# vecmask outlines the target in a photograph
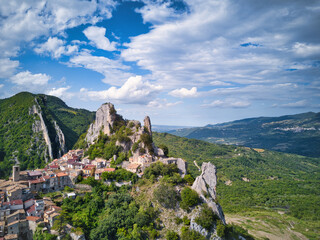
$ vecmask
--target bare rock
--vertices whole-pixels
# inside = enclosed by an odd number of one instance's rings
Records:
[[[89,144],[92,144],[99,136],[101,129],[104,134],[111,135],[113,125],[117,117],[117,115],[113,104],[109,103],[105,103],[107,104],[104,104],[97,110],[96,115],[95,122],[90,125],[86,136],[86,139]]]
[[[226,223],[222,209],[219,203],[217,203],[216,198],[216,186],[217,182],[216,171],[216,167],[212,164],[209,162],[207,163],[203,163],[201,168],[202,172],[200,176],[197,177],[192,186],[192,190],[193,188],[199,195],[202,200],[207,203],[210,208],[214,211],[224,224]]]
[[[144,127],[146,127],[150,135],[152,136],[152,131],[151,127],[152,129],[151,122],[149,116],[146,116],[144,119]]]

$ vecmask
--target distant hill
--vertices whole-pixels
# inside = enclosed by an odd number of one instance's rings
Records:
[[[261,148],[313,157],[320,157],[320,113],[307,112],[307,113],[277,117],[267,117],[251,118],[224,123],[200,127],[180,129],[167,132],[178,136],[202,140],[213,143],[219,143],[245,146],[255,148]]]
[[[179,126],[163,125],[152,125],[152,130],[156,132],[165,132],[174,131],[179,129],[192,128],[191,126]]]
[[[318,239],[320,231],[319,225],[320,221],[320,191],[319,187],[320,171],[320,158],[314,158],[259,149],[253,149],[246,147],[208,143],[200,140],[184,138],[165,133],[153,133],[153,139],[156,145],[165,144],[169,150],[169,156],[181,157],[188,162],[188,169],[194,177],[201,173],[196,165],[201,166],[203,162],[212,162],[217,168],[217,173],[218,181],[217,190],[219,202],[224,210],[226,214],[243,214],[254,217],[262,213],[266,215],[265,219],[270,224],[280,224],[279,227],[290,228],[294,226],[295,231],[299,231],[308,237],[308,239]],[[244,227],[250,229],[250,223]],[[276,215],[277,217],[271,219],[271,215]],[[277,221],[281,217],[281,224]],[[284,214],[280,216],[278,212]]]
[[[31,169],[43,167],[46,161],[57,157],[73,147],[81,134],[86,131],[90,123],[93,121],[94,113],[83,109],[76,109],[69,107],[59,98],[42,94],[33,94],[26,92],[22,92],[9,98],[0,100],[0,178],[4,178],[10,175],[12,165],[19,162],[21,169]]]

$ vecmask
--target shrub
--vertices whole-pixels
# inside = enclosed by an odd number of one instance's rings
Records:
[[[206,238],[196,231],[192,230],[187,229],[189,228],[183,227],[182,226],[181,232],[182,232],[181,236],[181,240],[206,240]]]
[[[167,208],[174,208],[178,199],[178,195],[174,187],[167,185],[161,184],[155,189],[153,194],[155,199],[164,207]]]
[[[197,192],[188,187],[187,187],[183,189],[181,193],[181,205],[180,203],[181,208],[187,211],[190,209],[188,208],[195,206],[199,201],[200,200],[198,195]]]
[[[187,184],[191,186],[193,184],[194,180],[194,179],[190,174],[186,174],[188,175],[185,175],[183,179]]]
[[[221,222],[223,221],[219,220],[217,222],[217,235],[220,237],[224,237],[226,233],[225,234],[226,230],[226,226]]]
[[[189,220],[187,216],[184,216],[182,219],[182,220],[184,224],[185,225],[189,226],[190,224],[190,218]]]
[[[207,204],[204,204],[202,209],[201,210],[199,215],[195,220],[195,222],[207,230],[210,231],[210,230],[213,226],[215,222],[219,219],[218,217]]]
[[[179,234],[173,231],[171,231],[169,230],[166,234],[166,239],[169,240],[179,240]]]

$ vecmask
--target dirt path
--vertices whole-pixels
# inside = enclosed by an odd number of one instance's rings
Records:
[[[248,232],[256,238],[259,239],[263,239],[267,238],[271,240],[294,240],[298,239],[303,240],[309,240],[305,236],[298,232],[293,231],[290,226],[287,226],[287,228],[280,228],[277,226],[264,221],[263,220],[252,217],[247,217],[236,215],[226,214],[226,222],[229,224],[233,223],[237,225],[241,226],[246,229],[248,229]]]

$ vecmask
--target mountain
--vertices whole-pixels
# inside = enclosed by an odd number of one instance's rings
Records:
[[[164,151],[153,144],[152,137],[151,122],[148,116],[145,117],[143,126],[138,120],[125,120],[122,116],[118,114],[112,103],[105,103],[97,110],[94,122],[91,123],[86,133],[82,134],[75,146],[77,148],[86,149],[89,157],[91,159],[98,157],[109,159],[113,158],[112,164],[118,165],[132,157],[131,162],[137,163],[141,161],[139,157],[146,156],[151,159],[155,159],[156,156],[164,156]]]
[[[199,140],[180,137],[165,133],[153,133],[153,139],[156,145],[165,144],[168,148],[169,156],[181,157],[188,162],[188,168],[190,172],[194,177],[200,174],[199,167],[205,162],[210,162],[217,167],[217,187],[218,199],[228,219],[228,214],[236,214],[239,219],[250,219],[254,225],[260,223],[259,227],[264,227],[264,223],[269,225],[269,230],[263,231],[270,231],[272,224],[280,231],[285,231],[285,229],[289,229],[300,232],[310,239],[316,239],[320,232],[320,204],[320,191],[319,187],[320,183],[320,159],[301,156],[293,154],[288,154],[266,150],[209,143]],[[250,227],[251,223],[247,223],[242,226],[253,231],[258,231],[258,226],[254,228]],[[287,239],[294,239],[298,237],[293,237]]]
[[[167,132],[178,136],[197,139],[207,141],[213,143],[219,143],[245,146],[255,148],[261,148],[313,157],[320,157],[320,113],[307,112],[307,113],[277,117],[263,117],[246,119],[230,122],[193,128],[180,129]]]
[[[4,178],[10,175],[12,165],[19,163],[22,170],[27,169],[31,169],[43,167],[46,162],[52,159],[60,156],[73,146],[81,134],[86,131],[90,123],[93,121],[94,113],[83,109],[76,109],[69,107],[59,98],[42,94],[33,94],[26,92],[22,92],[9,98],[0,100],[0,177]]]

